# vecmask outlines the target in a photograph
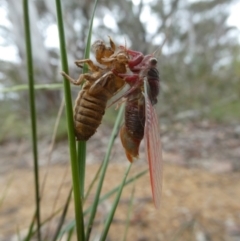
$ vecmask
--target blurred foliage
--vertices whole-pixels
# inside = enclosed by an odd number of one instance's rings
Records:
[[[158,56],[162,90],[158,107],[162,117],[166,119],[166,123],[170,119],[174,119],[187,113],[184,118],[188,119],[192,116],[196,119],[209,118],[215,121],[223,121],[228,122],[237,121],[239,117],[236,110],[240,107],[237,101],[240,94],[240,85],[239,30],[227,24],[230,12],[230,5],[240,1],[232,0],[197,1],[171,0],[134,1],[126,0],[117,2],[108,0],[101,0],[98,6],[95,17],[93,31],[93,41],[100,38],[106,41],[109,34],[118,44],[124,44],[133,49],[141,51],[145,54],[158,50],[164,44],[161,52]],[[59,61],[59,50],[57,46],[47,46],[49,35],[56,26],[56,15],[53,1],[39,0],[30,2],[33,49],[36,83],[40,84],[49,83],[55,83],[61,81]],[[15,61],[9,62],[2,59],[0,65],[0,80],[3,84],[2,88],[26,83],[25,51],[22,18],[21,2],[10,0],[0,0],[0,7],[6,11],[7,21],[0,23],[1,46],[14,46],[18,52]],[[74,64],[74,60],[83,58],[88,27],[93,5],[92,1],[63,0],[63,4],[68,56],[71,76],[77,77],[81,72]],[[24,121],[29,112],[26,108],[28,99],[27,91],[13,92],[14,98],[10,95],[0,96],[1,105],[7,102],[7,108],[1,108],[0,117],[4,122],[6,126],[10,126],[22,117]],[[39,118],[51,119],[52,114],[58,107],[62,97],[61,90],[37,91],[37,107]],[[111,110],[107,116],[111,119],[116,114]],[[76,95],[77,87],[73,87],[73,99]],[[6,128],[0,132],[6,134]]]
[[[0,135],[0,143],[10,140],[18,139],[23,139],[27,138],[30,134],[30,118],[28,114],[28,110],[24,107],[15,109],[18,105],[12,102],[16,101],[0,101],[0,107],[1,111],[0,113],[2,121],[1,120]],[[38,135],[39,139],[46,138],[51,140],[52,132],[54,128],[55,123],[57,114],[57,109],[50,111],[45,115],[38,116],[38,125],[39,131]],[[60,120],[57,131],[56,137],[56,141],[66,140],[67,136],[66,123],[66,117],[64,113],[63,113]]]

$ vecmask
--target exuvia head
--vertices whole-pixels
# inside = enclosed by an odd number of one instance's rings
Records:
[[[93,52],[100,51],[98,50],[103,50],[105,47],[105,45],[103,41],[101,40],[97,40],[92,44],[91,48]]]

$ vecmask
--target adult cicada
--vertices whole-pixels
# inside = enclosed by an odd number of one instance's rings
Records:
[[[120,98],[124,97],[126,101],[125,114],[125,122],[120,131],[121,141],[126,153],[127,158],[131,162],[138,158],[139,152],[139,147],[142,140],[144,138],[146,156],[149,164],[150,179],[154,203],[156,208],[158,208],[160,204],[162,177],[162,156],[159,125],[158,118],[154,106],[157,102],[157,98],[160,90],[160,83],[159,73],[157,69],[157,59],[152,56],[154,55],[148,55],[144,56],[142,53],[128,49],[126,51],[131,58],[128,62],[128,66],[132,73],[124,74],[118,74],[130,85],[130,89],[122,96]]]

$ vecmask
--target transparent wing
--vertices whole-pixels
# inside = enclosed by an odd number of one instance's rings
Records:
[[[135,83],[131,86],[130,87],[125,93],[115,100],[110,104],[106,107],[108,108],[120,101],[122,98],[125,98],[129,95],[140,86],[141,82],[140,81],[136,81],[136,83]],[[130,75],[125,75],[128,76]]]
[[[162,178],[163,166],[162,153],[160,137],[160,131],[158,118],[155,110],[151,103],[147,93],[147,81],[144,81],[145,97],[145,120],[144,137],[145,151],[146,155],[149,165],[150,177],[152,192],[154,203],[156,208],[160,207],[161,192],[162,186]]]

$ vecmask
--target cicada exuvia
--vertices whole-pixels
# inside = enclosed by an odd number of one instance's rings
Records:
[[[127,69],[126,66],[128,62],[128,55],[126,51],[119,47],[118,49],[110,37],[110,47],[106,46],[105,43],[99,40],[92,45],[97,62],[96,64],[90,59],[77,60],[75,62],[78,67],[82,67],[84,63],[89,66],[90,73],[81,74],[77,80],[75,80],[62,71],[62,75],[75,85],[81,85],[85,81],[82,89],[79,93],[76,99],[74,109],[74,123],[75,135],[77,140],[86,141],[94,134],[101,123],[106,108],[107,102],[110,98],[123,88],[125,82],[119,74],[126,73]]]

